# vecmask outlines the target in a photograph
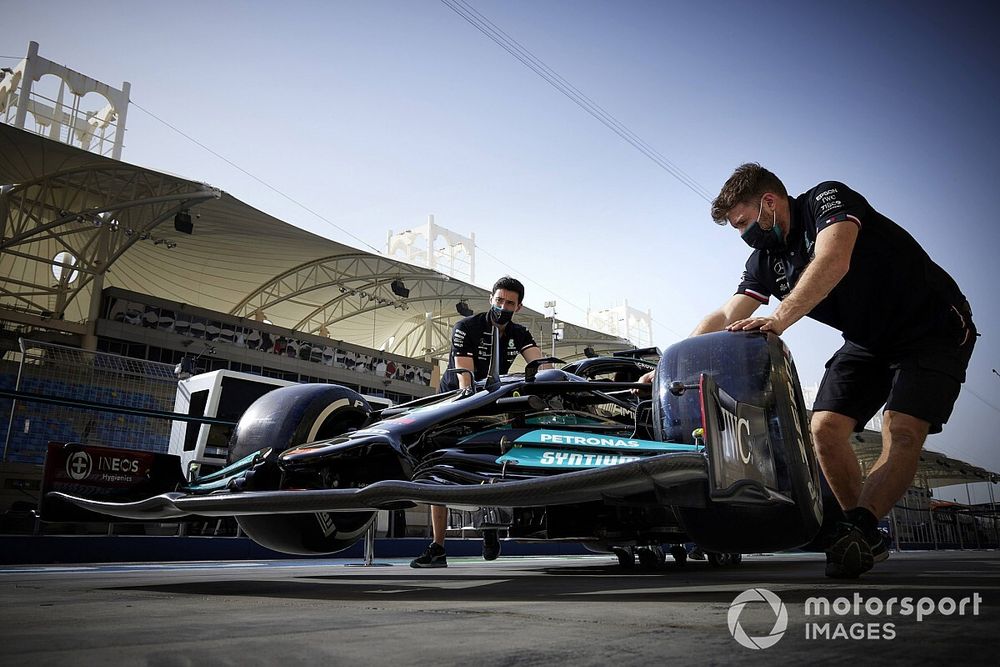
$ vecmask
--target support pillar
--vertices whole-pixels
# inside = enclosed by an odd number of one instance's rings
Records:
[[[997,511],[994,492],[993,490],[994,480],[991,479],[987,482],[990,499],[991,511],[991,515],[994,533],[993,534],[994,538],[993,543],[994,548],[1000,547],[1000,529],[998,529],[998,523]]]
[[[87,320],[85,324],[86,330],[82,342],[82,349],[89,351],[97,351],[97,342],[96,325],[100,315],[100,311],[107,258],[109,254],[108,244],[110,240],[110,233],[106,225],[101,231],[101,237],[99,241],[99,247],[98,264],[102,269],[94,275],[91,282],[90,297]]]
[[[38,42],[30,41],[26,61],[25,68],[23,72],[14,123],[14,127],[24,130],[29,103],[31,90],[34,81],[35,69],[34,66],[37,60],[38,50]]]
[[[894,506],[890,511],[890,515],[891,523],[893,527],[893,536],[895,544],[895,550],[899,553],[901,550],[899,535],[899,531],[897,519],[896,514],[896,509]]]
[[[116,126],[116,131],[112,155],[113,159],[120,160],[124,143],[126,118],[130,99],[130,82],[123,82],[121,99],[116,106],[115,111],[117,117]]]
[[[934,550],[938,550],[938,540],[936,526],[934,519],[934,512],[928,500],[928,510],[929,522]],[[930,492],[930,487],[925,477],[924,484],[929,496]]]

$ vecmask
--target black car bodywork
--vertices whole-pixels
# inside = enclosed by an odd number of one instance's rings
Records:
[[[501,508],[498,524],[515,540],[575,540],[597,549],[693,542],[710,551],[740,553],[796,547],[812,540],[822,521],[819,478],[797,377],[788,348],[773,334],[718,332],[681,341],[661,355],[652,387],[636,382],[653,364],[637,356],[598,357],[538,372],[532,363],[525,373],[487,379],[469,390],[441,394],[373,413],[361,395],[337,385],[295,385],[270,392],[253,404],[238,423],[229,446],[229,467],[132,502],[111,502],[61,493],[49,493],[49,498],[117,517],[162,521],[189,516],[235,516],[245,533],[263,546],[294,554],[327,554],[346,548],[362,536],[378,509],[400,509],[419,502],[471,508]]]

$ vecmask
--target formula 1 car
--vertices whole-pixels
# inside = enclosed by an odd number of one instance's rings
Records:
[[[692,543],[719,555],[789,549],[811,541],[823,521],[819,477],[796,371],[787,347],[774,334],[720,332],[687,339],[668,348],[658,362],[652,387],[637,380],[654,365],[637,354],[590,358],[539,371],[540,364],[563,364],[552,357],[528,364],[524,373],[489,377],[471,387],[376,411],[355,391],[331,384],[302,384],[277,389],[256,400],[238,422],[229,443],[228,467],[186,481],[179,473],[156,483],[147,473],[140,499],[120,502],[63,492],[48,492],[45,503],[62,502],[111,516],[150,521],[172,520],[190,516],[235,516],[244,533],[261,545],[280,552],[305,555],[331,554],[349,547],[363,536],[379,509],[402,509],[419,502],[462,508],[491,508],[492,521],[513,539],[578,541],[595,550],[627,554],[645,546]]]

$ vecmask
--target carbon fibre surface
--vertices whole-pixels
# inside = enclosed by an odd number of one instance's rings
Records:
[[[625,497],[698,480],[707,480],[707,468],[705,455],[693,453],[670,453],[605,468],[570,472],[554,476],[473,486],[449,486],[397,480],[380,481],[359,489],[343,489],[225,493],[197,496],[174,493],[163,494],[132,503],[111,503],[94,501],[59,493],[52,496],[87,509],[118,517],[136,519],[170,519],[187,515],[220,516],[260,514],[288,514],[344,510],[374,509],[404,501],[451,505],[507,506],[522,507],[566,504],[599,500],[606,496]]]

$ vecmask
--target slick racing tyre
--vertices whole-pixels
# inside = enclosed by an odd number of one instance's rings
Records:
[[[241,487],[242,491],[271,491],[280,489],[281,473],[277,464],[277,457],[287,449],[302,444],[335,437],[350,429],[363,427],[371,417],[371,408],[361,395],[347,388],[325,384],[303,384],[279,388],[258,399],[241,418],[230,441],[228,460],[232,463],[258,451],[270,449],[263,461],[254,468]],[[340,551],[354,544],[365,532],[375,517],[375,512],[320,512],[304,514],[248,515],[237,517],[238,525],[256,543],[279,552],[303,555],[323,555]]]
[[[709,376],[723,393],[736,402],[738,413],[760,415],[738,423],[757,423],[746,444],[747,459],[742,460],[750,474],[769,479],[765,486],[776,494],[739,497],[740,485],[750,485],[737,461],[726,457],[722,443],[710,443],[706,451],[711,471],[738,469],[741,479],[728,478],[723,486],[710,481],[705,507],[679,507],[678,512],[690,538],[708,550],[727,553],[764,551],[796,547],[811,541],[822,521],[819,475],[801,391],[790,352],[778,336],[757,332],[720,332],[691,337],[668,348],[659,362],[654,388],[654,430],[658,440],[696,444],[693,433],[704,426],[699,386],[702,376]]]

